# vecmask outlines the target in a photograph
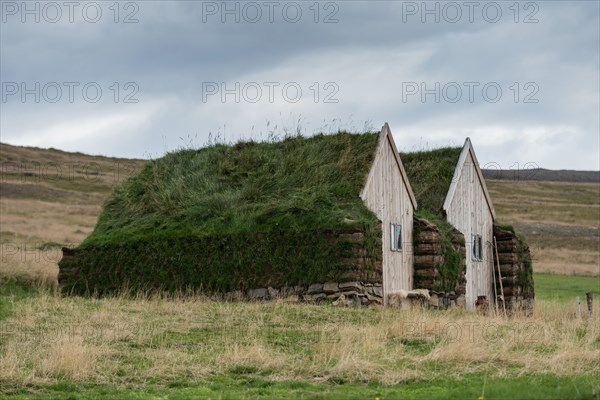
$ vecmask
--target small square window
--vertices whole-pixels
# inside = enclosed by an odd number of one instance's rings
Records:
[[[390,230],[391,250],[394,251],[401,251],[402,249],[402,225],[400,224],[395,224],[391,223],[390,226]]]

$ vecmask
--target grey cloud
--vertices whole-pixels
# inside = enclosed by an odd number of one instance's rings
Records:
[[[474,24],[463,19],[458,23],[421,23],[418,16],[406,16],[409,22],[403,22],[403,7],[411,2],[337,2],[339,24],[314,23],[308,8],[312,2],[302,3],[303,17],[296,25],[285,22],[279,15],[274,23],[221,23],[216,15],[202,23],[202,2],[157,2],[139,3],[138,24],[116,24],[107,18],[98,23],[25,23],[9,20],[1,25],[1,82],[97,82],[104,90],[102,100],[94,105],[78,99],[72,104],[64,101],[56,104],[10,101],[2,103],[1,141],[124,156],[155,156],[179,146],[187,135],[197,135],[196,143],[203,144],[211,133],[226,131],[228,141],[243,136],[259,137],[269,120],[280,128],[300,118],[308,134],[340,118],[346,126],[362,127],[365,121],[372,121],[375,129],[387,120],[402,146],[462,144],[465,134],[472,135],[482,163],[494,160],[504,165],[534,157],[536,163],[549,168],[599,169],[599,23],[598,2],[538,2],[537,24],[513,23],[509,3],[502,3],[504,17],[497,23],[488,23],[477,14]],[[272,103],[263,100],[254,105],[246,101],[221,103],[218,95],[203,103],[202,82],[226,82],[229,87],[251,81],[299,82],[304,89],[302,100],[292,105],[279,97]],[[431,95],[424,104],[416,96],[402,102],[402,82],[428,83],[497,82],[504,89],[501,101],[492,104],[477,96],[474,102],[434,102]],[[135,82],[139,87],[139,104],[113,103],[109,87],[114,83]],[[338,84],[337,103],[323,104],[324,83],[331,82]],[[521,99],[528,92],[521,86],[530,81],[538,85],[537,104],[524,104]],[[316,81],[320,86],[321,102],[314,103],[310,87]],[[511,84],[520,83],[520,103],[512,101]]]

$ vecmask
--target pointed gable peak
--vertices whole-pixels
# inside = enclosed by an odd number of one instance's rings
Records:
[[[466,161],[470,158],[472,159],[477,178],[477,182],[479,182],[483,190],[486,202],[494,220],[496,219],[496,214],[484,178],[471,141],[468,136],[465,140],[460,156],[457,163],[451,185],[447,194],[443,207],[444,211],[448,210],[456,192],[457,186],[461,176]]]
[[[410,200],[415,210],[417,207],[417,202],[412,188],[399,154],[398,150],[394,141],[392,133],[388,123],[386,121],[382,127],[380,134],[378,146],[376,152],[377,154],[381,154],[381,150],[383,146],[390,146],[393,154],[395,162],[400,173],[403,182],[408,192]],[[366,181],[371,180],[374,169],[375,160],[374,161]],[[361,190],[361,198],[363,194]]]

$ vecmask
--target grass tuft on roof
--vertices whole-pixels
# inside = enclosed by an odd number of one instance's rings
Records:
[[[462,150],[462,147],[445,147],[428,151],[424,151],[405,153],[400,154],[404,167],[418,204],[419,208],[436,214],[442,216],[443,212],[443,203],[450,187],[455,169]]]
[[[206,236],[223,234],[267,232],[275,230],[301,231],[371,223],[376,219],[359,198],[359,194],[374,157],[379,137],[378,133],[353,134],[340,132],[332,135],[321,134],[307,138],[299,136],[291,137],[279,142],[241,142],[231,146],[219,144],[197,150],[178,151],[148,163],[142,171],[117,188],[105,204],[94,232],[84,241],[83,246],[126,240],[143,240],[148,237],[165,236]]]

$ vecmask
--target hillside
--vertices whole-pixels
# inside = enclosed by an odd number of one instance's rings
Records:
[[[63,152],[58,150],[14,146],[0,143],[0,236],[2,256],[0,267],[0,277],[20,276],[40,282],[55,281],[58,270],[57,263],[61,258],[60,245],[74,246],[82,242],[92,231],[97,221],[102,204],[113,188],[129,176],[138,172],[146,162],[142,160],[122,159]]]
[[[586,171],[564,170],[551,170],[538,168],[532,169],[505,170],[497,169],[482,169],[483,174],[486,179],[505,180],[532,181],[547,181],[558,182],[581,183],[600,183],[600,171]]]
[[[506,180],[488,180],[486,182],[496,210],[497,217],[500,222],[514,225],[516,229],[525,235],[531,247],[535,271],[571,274],[600,275],[600,184],[594,183],[553,182]]]
[[[138,171],[145,164],[145,160],[123,159],[64,152],[60,150],[13,146],[6,144],[0,144],[0,185],[2,229],[1,238],[14,237],[40,241],[53,241],[63,243],[78,243],[82,241],[96,222],[101,205],[113,188]],[[35,226],[31,226],[34,220]]]

